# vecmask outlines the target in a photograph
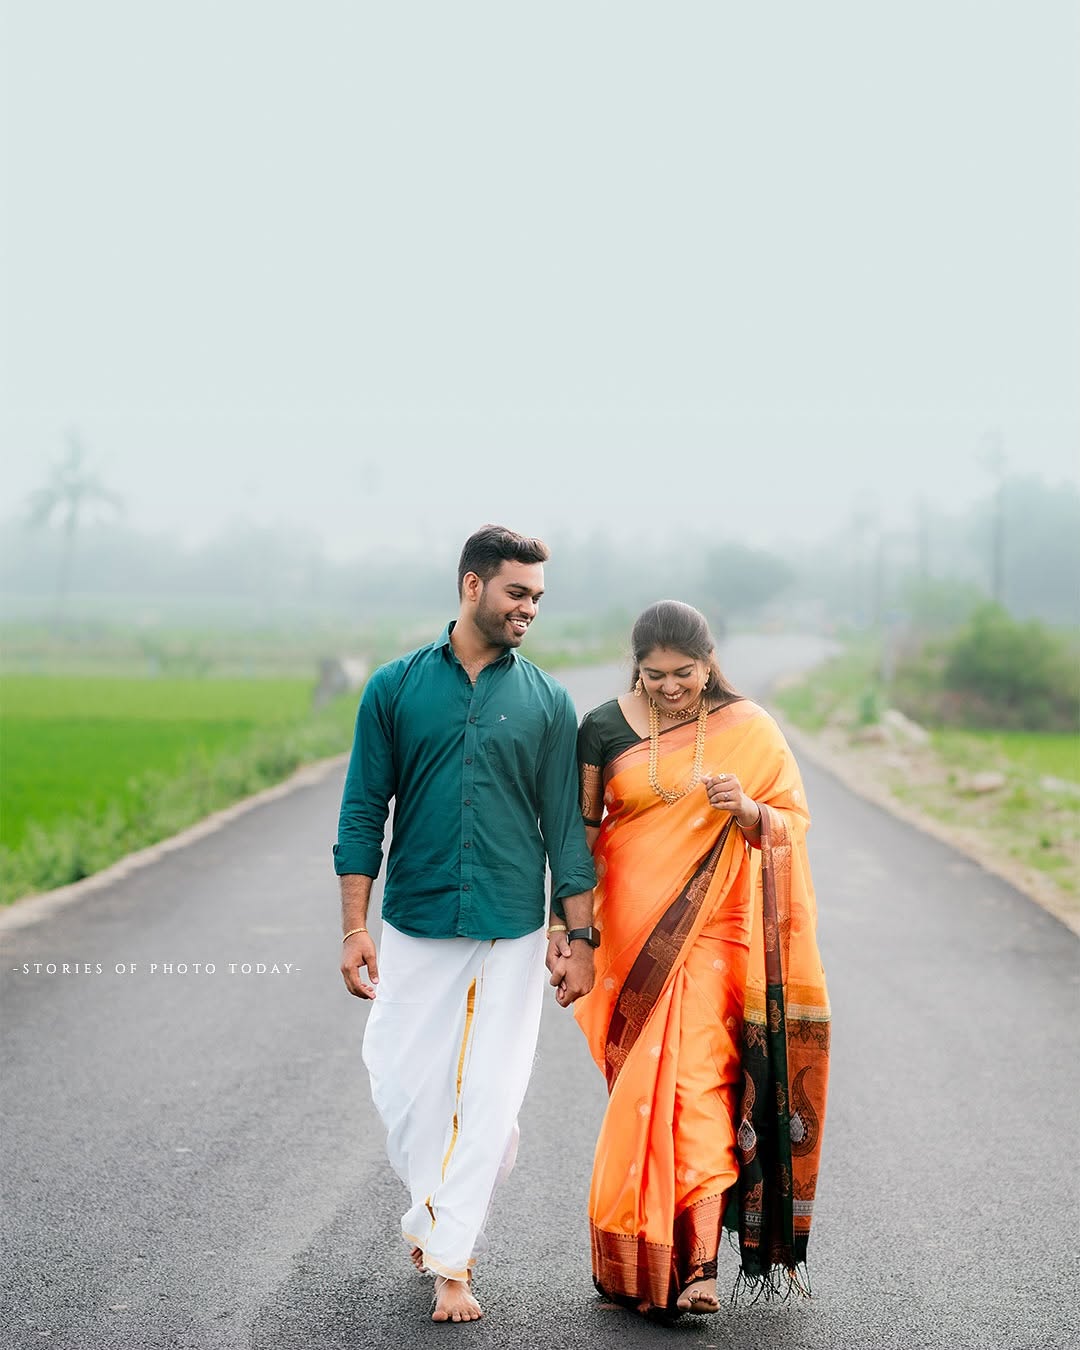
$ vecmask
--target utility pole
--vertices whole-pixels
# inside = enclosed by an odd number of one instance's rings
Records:
[[[859,503],[853,511],[849,528],[853,544],[851,593],[853,605],[853,617],[856,627],[861,629],[867,626],[873,604],[873,597],[868,586],[866,548],[867,531],[876,521],[876,512],[867,503]]]
[[[930,570],[930,528],[928,504],[925,496],[921,495],[916,500],[917,534],[917,561],[919,582],[924,589],[929,584]]]
[[[886,598],[886,543],[885,532],[879,523],[877,531],[876,549],[873,573],[873,602],[872,606],[873,626],[878,632],[882,629],[884,621]]]
[[[1005,578],[1004,491],[1006,459],[1000,432],[992,430],[984,439],[984,447],[979,457],[979,463],[996,479],[993,497],[993,513],[991,523],[991,592],[995,603],[1004,607]]]

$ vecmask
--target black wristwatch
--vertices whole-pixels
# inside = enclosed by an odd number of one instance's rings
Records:
[[[571,942],[578,939],[586,941],[594,949],[599,948],[601,939],[599,930],[592,926],[572,929],[566,933],[566,939]]]

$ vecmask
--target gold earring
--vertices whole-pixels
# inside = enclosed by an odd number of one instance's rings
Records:
[[[641,697],[643,690],[643,683],[641,678],[639,675],[633,688],[633,693],[635,697]]]

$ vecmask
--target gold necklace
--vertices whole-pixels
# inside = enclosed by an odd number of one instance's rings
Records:
[[[654,708],[663,716],[673,721],[687,721],[698,716],[701,704],[699,700],[686,708],[674,711],[670,711],[660,706],[650,699],[650,705]]]
[[[650,699],[649,709],[649,766],[648,773],[649,783],[654,793],[668,804],[674,804],[695,788],[700,781],[704,760],[708,714],[709,710],[706,700],[701,698],[697,715],[698,724],[696,736],[694,761],[690,782],[680,791],[674,791],[664,788],[659,782],[658,773],[660,722],[660,711]]]

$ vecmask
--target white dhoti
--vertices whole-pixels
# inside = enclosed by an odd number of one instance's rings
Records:
[[[388,1133],[387,1150],[392,1166],[408,1187],[411,1205],[402,1218],[402,1238],[422,1251],[425,1265],[435,1273],[464,1280],[482,1247],[484,1223],[495,1188],[513,1167],[517,1144],[517,1117],[532,1070],[545,984],[545,929],[520,938],[489,941],[413,938],[383,924],[379,965],[380,980],[364,1036],[363,1057],[370,1074],[373,1100]]]

